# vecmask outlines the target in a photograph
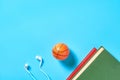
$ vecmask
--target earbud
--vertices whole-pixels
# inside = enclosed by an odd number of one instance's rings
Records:
[[[26,71],[33,80],[37,80],[35,76],[30,72],[31,67],[27,64],[25,64],[24,67]]]
[[[34,57],[40,62],[40,68],[42,65],[42,58],[43,57],[39,56]]]
[[[24,67],[26,70],[30,70],[31,69],[29,65],[27,64],[25,64]]]
[[[42,57],[41,56],[37,56],[35,57],[38,61],[42,61]]]

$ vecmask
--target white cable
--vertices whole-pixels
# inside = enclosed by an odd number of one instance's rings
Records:
[[[37,80],[33,74],[29,71],[28,72],[30,73],[28,73],[33,80]]]
[[[41,69],[41,64],[39,64],[39,68],[42,73],[47,77],[47,80],[51,80],[50,79],[46,72]]]

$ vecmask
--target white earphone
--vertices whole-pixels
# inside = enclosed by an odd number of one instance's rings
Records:
[[[27,64],[24,65],[25,70],[29,71],[30,70],[30,66]]]
[[[41,56],[36,56],[35,58],[40,62],[39,67],[40,71],[46,76],[48,80],[50,80],[50,79],[46,72],[41,69],[41,68],[43,61]]]
[[[31,67],[27,64],[25,64],[24,67],[26,71],[30,76],[33,80],[37,80],[35,76],[30,72]]]
[[[36,59],[37,60],[41,63],[39,64],[41,68],[42,64],[42,61],[43,63],[42,58],[41,56],[37,56],[35,57]]]
[[[35,57],[37,61],[38,60],[40,63],[39,64],[39,68],[42,73],[47,77],[47,80],[51,80],[50,79],[46,72],[43,71],[41,67],[43,62],[42,57],[41,56],[37,56]],[[30,72],[31,67],[27,64],[25,64],[24,67],[27,72],[33,80],[37,80],[35,76]]]

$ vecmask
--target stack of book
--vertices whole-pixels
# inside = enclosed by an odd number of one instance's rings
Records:
[[[120,65],[119,61],[116,60],[102,45],[98,50],[95,48],[93,48],[83,60],[75,69],[68,77],[66,80],[120,80]]]

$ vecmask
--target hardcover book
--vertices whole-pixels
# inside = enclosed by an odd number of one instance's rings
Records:
[[[79,69],[74,76],[66,78],[68,79],[66,80],[120,80],[120,63],[107,51],[104,47],[100,47],[97,51],[98,52],[95,52],[93,56],[91,56],[87,62],[81,67],[83,68],[79,68]],[[81,63],[80,64],[81,66]]]

